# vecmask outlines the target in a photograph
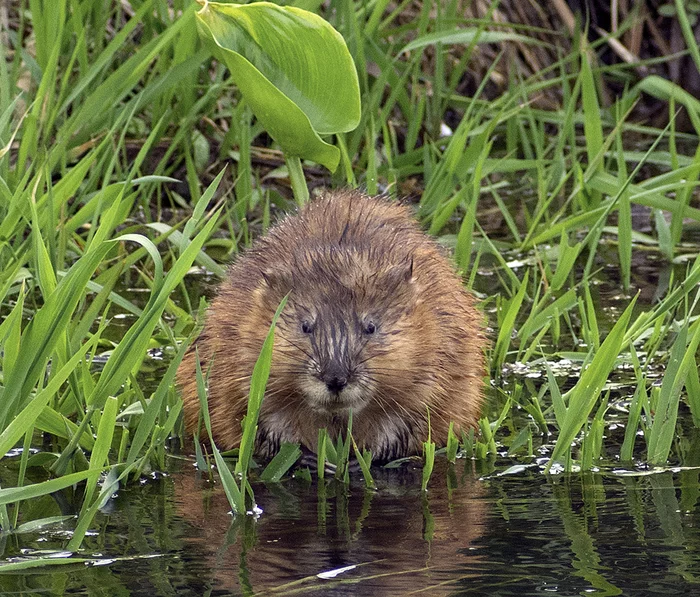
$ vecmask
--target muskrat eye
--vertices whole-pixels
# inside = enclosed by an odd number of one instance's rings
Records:
[[[301,325],[301,331],[305,334],[310,334],[312,333],[313,329],[312,325],[308,322],[307,321],[303,321]]]
[[[364,323],[363,329],[363,333],[367,335],[371,335],[375,333],[376,329],[376,325],[371,321]]]

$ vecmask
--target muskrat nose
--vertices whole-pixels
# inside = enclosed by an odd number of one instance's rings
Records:
[[[334,375],[324,380],[328,389],[332,393],[340,393],[344,389],[347,384],[347,378]]]

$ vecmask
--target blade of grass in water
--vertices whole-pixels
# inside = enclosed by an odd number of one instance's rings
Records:
[[[326,453],[326,447],[328,443],[328,435],[325,428],[321,428],[318,430],[317,453],[317,475],[319,480],[323,479],[325,475]]]
[[[424,461],[423,466],[421,488],[423,492],[427,491],[429,481],[433,471],[434,466],[436,446],[435,443],[429,440],[423,443],[423,451]]]
[[[370,470],[372,458],[371,452],[365,449],[361,451],[353,438],[352,440],[354,453],[361,470],[365,483],[365,487],[368,489],[375,489],[376,487]]]
[[[198,396],[200,401],[201,411],[202,416],[209,439],[209,444],[213,453],[220,479],[230,506],[234,514],[242,514],[246,512],[245,497],[245,488],[248,481],[247,477],[241,478],[241,486],[240,488],[238,482],[231,472],[223,458],[214,441],[211,425],[211,421],[208,406],[206,383],[202,370],[198,353],[197,348],[195,348],[196,356],[195,361]]]
[[[505,313],[501,322],[492,358],[496,371],[500,371],[500,369],[505,360],[506,354],[511,342],[511,338],[517,316],[520,310],[527,289],[529,276],[529,269],[525,275],[515,296],[504,304],[503,309]]]
[[[427,412],[428,432],[427,440],[423,444],[423,452],[424,460],[422,474],[422,480],[421,487],[423,492],[427,491],[428,484],[433,471],[434,465],[436,446],[431,437],[430,413],[429,408]]]
[[[659,394],[659,398],[649,436],[647,458],[651,464],[662,464],[667,461],[676,431],[676,424],[681,391],[685,384],[690,367],[697,367],[695,357],[700,341],[700,320],[696,320],[689,329],[687,322],[682,327],[674,343]]]
[[[109,464],[108,455],[112,445],[112,439],[115,426],[118,404],[118,400],[111,396],[106,402],[100,420],[95,445],[92,451],[88,470],[99,474]],[[92,521],[96,508],[92,499],[99,477],[95,474],[87,479],[82,507],[78,517],[78,523],[69,543],[69,549],[76,550],[83,541],[84,535]],[[100,496],[104,496],[107,489],[111,485],[109,475],[103,486]],[[107,495],[111,495],[115,492],[110,488]],[[97,503],[101,502],[98,498]]]
[[[631,270],[632,248],[632,219],[629,188],[627,186],[620,196],[618,207],[618,252],[622,277],[623,288],[626,290],[630,288]],[[616,139],[618,174],[619,183],[622,188],[627,177],[627,171],[622,140],[621,132],[618,128]]]
[[[596,86],[590,63],[591,58],[587,43],[582,42],[581,57],[581,89],[584,118],[584,125],[586,148],[589,164],[594,164],[603,147],[603,132]],[[598,207],[601,197],[599,192],[593,194],[590,208]],[[603,163],[598,159],[596,169],[603,171]]]
[[[240,446],[239,458],[236,464],[236,472],[245,480],[252,457],[257,430],[258,418],[264,395],[271,366],[275,327],[282,312],[287,303],[288,296],[284,296],[273,317],[272,322],[253,370],[251,380],[247,411],[243,424],[243,433]]]
[[[608,407],[608,394],[602,401],[594,417],[588,424],[583,438],[581,450],[581,470],[588,471],[596,466],[601,456],[604,428],[605,428],[604,417]]]
[[[284,475],[291,469],[298,460],[301,454],[298,444],[294,444],[285,442],[280,446],[280,450],[272,459],[260,475],[260,480],[267,482],[279,482]]]
[[[614,368],[617,356],[619,354],[636,299],[630,303],[611,330],[588,367],[581,375],[580,379],[568,394],[568,406],[553,452],[544,470],[549,471],[554,463],[560,460],[563,455],[570,449],[572,441],[587,421],[589,413],[598,399],[601,390],[610,372]]]
[[[342,434],[338,436],[334,454],[335,459],[330,462],[336,466],[334,478],[337,480],[347,484],[349,483],[349,470],[350,450],[353,442],[352,437],[352,432],[353,412],[350,410],[345,438]],[[326,449],[329,456],[333,453]]]
[[[448,461],[453,464],[456,462],[457,453],[459,448],[459,440],[453,430],[454,424],[453,422],[450,422],[448,430],[448,434],[446,450],[446,457]]]
[[[635,374],[636,388],[635,392],[629,407],[629,413],[627,423],[625,427],[625,437],[620,452],[620,457],[621,461],[626,462],[632,461],[634,446],[642,412],[645,404],[648,404],[648,396],[644,377],[637,353],[632,344],[631,349],[631,356]]]
[[[92,470],[87,470],[79,472],[68,474],[58,478],[21,487],[13,487],[0,489],[0,505],[8,504],[50,494],[81,482],[92,477],[98,477],[102,471]]]
[[[98,510],[103,507],[112,497],[119,487],[121,482],[127,478],[131,472],[131,467],[121,467],[113,466],[104,481],[99,494],[88,509],[82,510],[79,517],[71,539],[67,546],[68,551],[77,551],[82,543],[87,532]]]

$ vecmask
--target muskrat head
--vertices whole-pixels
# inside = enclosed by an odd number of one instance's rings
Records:
[[[405,350],[408,331],[407,319],[415,307],[415,291],[412,275],[413,262],[409,259],[396,265],[377,262],[376,254],[367,259],[360,255],[316,255],[311,268],[295,267],[293,276],[266,274],[266,283],[278,292],[271,292],[272,303],[289,291],[289,301],[278,323],[270,381],[273,388],[278,385],[293,386],[295,391],[314,412],[325,415],[343,415],[352,410],[356,415],[379,395],[383,386],[394,387],[396,373],[406,367]]]
[[[297,308],[294,319],[297,327],[293,342],[295,348],[305,356],[304,368],[298,374],[297,381],[302,394],[311,408],[326,413],[342,412],[351,408],[358,413],[373,395],[374,385],[366,367],[367,360],[379,347],[380,324],[378,316],[358,309],[354,304],[321,304],[311,309]]]

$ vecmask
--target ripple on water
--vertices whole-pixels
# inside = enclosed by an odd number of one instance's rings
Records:
[[[365,492],[358,482],[349,487],[292,480],[278,484],[254,486],[260,517],[233,518],[221,488],[200,479],[187,462],[179,461],[169,475],[120,491],[109,514],[99,515],[81,553],[71,555],[87,562],[0,575],[0,593],[43,591],[59,583],[66,594],[197,595],[281,594],[326,595],[533,595],[551,592],[563,595],[593,594],[656,595],[694,594],[700,570],[697,500],[700,495],[699,469],[691,467],[643,471],[618,468],[600,473],[544,475],[536,464],[491,467],[463,459],[451,468],[440,457],[427,494],[420,492],[420,470],[411,466],[396,470],[376,470],[377,492]],[[5,561],[41,551],[59,554],[68,542],[65,532],[75,521],[70,518],[49,529],[9,537],[4,546]],[[57,515],[72,509],[69,492],[43,500],[41,516]]]

